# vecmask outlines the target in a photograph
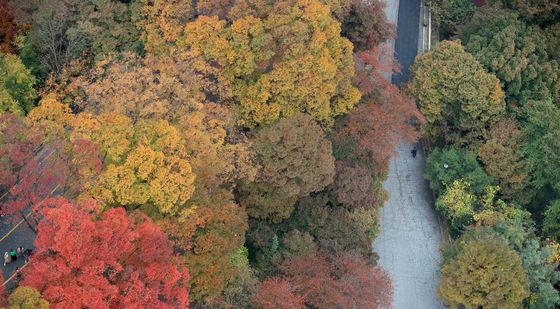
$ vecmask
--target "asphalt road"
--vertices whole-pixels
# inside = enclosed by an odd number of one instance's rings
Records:
[[[395,55],[401,66],[400,73],[393,74],[392,79],[393,84],[399,86],[409,78],[409,67],[413,64],[418,51],[419,29],[421,0],[398,0],[398,10],[397,37],[395,43]],[[386,2],[394,2],[390,0]]]

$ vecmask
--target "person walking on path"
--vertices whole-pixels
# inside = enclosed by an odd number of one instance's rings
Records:
[[[11,248],[9,253],[12,261],[16,261],[17,259],[17,257],[16,252],[12,249]]]
[[[417,153],[417,150],[415,145],[411,151],[413,158],[415,158]]]
[[[7,252],[5,252],[4,257],[4,266],[5,266],[11,262],[11,257],[9,253]]]
[[[25,263],[28,263],[29,260],[32,255],[33,254],[31,249],[26,249],[24,252],[25,259]]]
[[[22,257],[24,253],[24,250],[22,246],[18,246],[17,250],[16,248],[17,257]]]

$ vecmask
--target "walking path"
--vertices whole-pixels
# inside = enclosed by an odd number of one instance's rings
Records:
[[[390,196],[381,212],[381,231],[374,243],[374,249],[379,255],[379,265],[388,272],[392,279],[394,288],[393,305],[394,309],[434,309],[445,308],[436,293],[439,280],[440,246],[442,242],[442,230],[433,206],[432,194],[423,176],[426,157],[419,146],[416,159],[411,154],[412,145],[400,144],[396,150],[398,154],[391,159],[389,175],[383,186]],[[390,43],[395,49],[395,55],[401,66],[401,73],[392,75],[392,82],[396,85],[400,85],[408,79],[409,66],[413,63],[419,47],[419,36],[421,5],[421,0],[387,0],[386,14],[389,20],[397,24],[397,37],[395,43]]]

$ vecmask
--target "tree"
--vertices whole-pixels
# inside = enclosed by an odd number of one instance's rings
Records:
[[[8,0],[0,0],[0,11],[4,13],[0,17],[0,52],[6,53],[13,52],[14,48],[13,41],[15,35],[18,30],[17,24],[14,22],[14,18],[13,13],[9,5]]]
[[[7,113],[0,116],[0,185],[2,191],[6,191],[16,184],[19,172],[33,157],[33,152],[39,145],[41,141],[39,134],[28,127],[24,122],[22,118],[11,114]]]
[[[538,24],[544,26],[558,20],[558,17],[560,13],[560,5],[557,1],[551,0],[532,0],[528,1],[514,0],[502,0],[502,3],[507,7],[519,12],[520,16],[526,20],[532,23]]]
[[[340,25],[332,18],[329,8],[314,0],[291,0],[271,3],[272,9],[257,17],[249,15],[236,20],[230,25],[216,17],[201,16],[185,26],[185,38],[180,40],[179,45],[185,47],[191,54],[213,66],[219,66],[221,71],[219,79],[232,85],[234,98],[237,103],[237,111],[245,121],[246,126],[269,125],[284,117],[288,117],[298,112],[305,112],[326,126],[332,125],[334,116],[346,113],[357,103],[360,97],[359,91],[351,85],[351,79],[354,74],[351,43],[340,35]]]
[[[549,236],[554,237],[560,240],[560,219],[559,221],[560,215],[560,200],[555,200],[548,205],[544,214],[543,227],[543,232]]]
[[[86,39],[83,34],[77,31],[70,31],[75,18],[87,3],[84,1],[70,0],[67,2],[50,0],[39,2],[37,9],[33,12],[33,25],[31,35],[34,44],[38,49],[41,61],[50,71],[58,72],[72,59],[76,57],[86,49]]]
[[[297,229],[301,231],[305,231],[311,235],[317,243],[319,248],[334,253],[351,253],[360,255],[367,259],[372,259],[372,244],[366,230],[352,218],[351,214],[346,208],[333,206],[325,194],[318,194],[315,196],[309,197],[299,200],[296,209],[289,220],[285,222],[287,229]]]
[[[184,25],[194,17],[193,2],[188,0],[158,0],[154,1],[142,0],[138,2],[141,4],[140,15],[136,23],[137,27],[141,30],[141,38],[147,51],[153,54],[164,54],[183,34]]]
[[[43,216],[38,226],[34,261],[25,268],[23,284],[37,289],[52,306],[73,307],[94,306],[102,308],[119,307],[123,308],[144,307],[172,308],[188,306],[188,273],[186,269],[175,267],[176,259],[166,235],[150,220],[138,212],[128,215],[123,208],[115,208],[100,214],[98,206],[90,199],[78,206],[61,198],[47,199],[34,207]]]
[[[46,300],[42,298],[40,293],[35,289],[31,287],[27,286],[18,286],[15,290],[10,296],[8,301],[9,305],[9,308],[18,309],[49,309],[49,304]]]
[[[450,227],[450,234],[453,236],[459,236],[464,229],[473,222],[473,218],[475,214],[476,198],[469,190],[469,184],[463,180],[456,180],[451,184],[450,184],[441,196],[436,200],[436,209],[441,212],[448,222]]]
[[[530,201],[532,196],[529,187],[530,181],[530,177],[527,171],[526,163],[522,158],[521,148],[526,139],[515,120],[508,118],[504,118],[492,126],[489,133],[489,138],[478,148],[478,156],[483,163],[485,170],[495,181],[500,188],[501,196],[509,200],[514,200],[520,204],[525,204]]]
[[[71,139],[86,139],[90,140],[98,145],[104,153],[106,162],[120,162],[123,158],[131,146],[132,141],[135,131],[131,119],[121,114],[113,113],[104,113],[97,116],[90,114],[86,112],[82,112],[75,116],[71,121],[72,128]]]
[[[419,56],[411,69],[411,79],[407,86],[408,91],[417,99],[421,111],[426,119],[426,123],[423,127],[424,135],[433,143],[444,143],[469,144],[484,138],[488,127],[498,120],[505,108],[503,97],[503,93],[498,80],[495,76],[486,72],[482,66],[473,56],[466,52],[458,41],[441,41],[432,50]]]
[[[263,309],[282,308],[304,308],[304,297],[295,294],[293,288],[288,281],[275,278],[269,278],[260,284],[258,293],[253,298],[254,303]]]
[[[344,161],[335,161],[336,173],[334,181],[330,188],[335,195],[338,202],[349,208],[371,208],[377,206],[377,199],[374,184],[373,176],[370,170],[366,167],[358,163],[354,164]]]
[[[146,212],[177,214],[193,194],[194,188],[193,184],[195,176],[189,163],[183,141],[177,129],[164,120],[157,121],[141,121],[136,124],[132,143],[124,159],[120,162],[110,163],[98,180],[98,186],[92,191],[111,205],[133,207],[144,206]]]
[[[441,269],[440,285],[438,291],[439,296],[454,309],[461,305],[467,308],[477,308],[481,307],[488,308],[519,308],[524,298],[528,296],[527,285],[527,274],[522,265],[520,256],[508,247],[507,243],[501,239],[484,234],[472,240],[467,237],[465,241],[461,242],[456,254],[452,259],[445,261]]]
[[[524,307],[529,308],[555,308],[560,302],[560,292],[553,287],[560,281],[560,275],[556,270],[559,262],[554,261],[555,250],[548,245],[544,245],[534,232],[533,222],[528,214],[524,219],[507,219],[499,221],[492,229],[493,231],[507,240],[511,248],[518,252],[522,260],[522,264],[528,275],[528,284],[531,295],[524,300]]]
[[[165,119],[169,121],[175,120],[190,109],[198,109],[199,100],[203,99],[196,84],[196,79],[191,76],[192,69],[188,67],[189,62],[181,63],[171,58],[155,57],[144,58],[132,53],[124,53],[123,55],[111,57],[105,61],[99,62],[91,73],[79,77],[71,84],[71,88],[76,95],[76,106],[91,113],[117,113],[129,116],[134,124],[140,119]]]
[[[37,97],[37,94],[34,88],[35,83],[35,79],[22,63],[18,56],[9,54],[0,54],[0,113],[9,112],[16,114],[22,114],[25,112],[29,112],[34,104]]]
[[[348,38],[353,44],[356,49],[361,51],[373,49],[381,43],[393,37],[395,32],[394,25],[390,24],[384,13],[385,6],[384,2],[375,0],[366,2],[358,0],[343,1],[348,3],[349,8],[346,14],[343,14],[339,19],[342,25],[342,35]]]
[[[554,100],[560,99],[560,64],[555,60],[550,60],[546,50],[545,38],[540,31],[528,26],[518,19],[516,14],[493,8],[489,8],[476,14],[474,18],[464,28],[461,33],[461,38],[465,45],[465,49],[475,57],[489,72],[493,73],[499,78],[503,85],[508,103],[524,105],[528,100],[543,100],[550,97]]]
[[[67,33],[70,35],[74,33],[78,33],[84,37],[86,49],[98,59],[102,59],[112,53],[130,51],[142,52],[142,47],[139,38],[140,34],[132,21],[131,11],[127,2],[108,0],[87,0],[77,16],[75,18],[75,24],[70,27]]]
[[[459,28],[470,20],[475,12],[475,6],[472,1],[468,0],[430,0],[429,5],[432,16],[433,23],[443,37],[447,39],[457,34]]]
[[[303,114],[297,114],[292,117],[282,120],[272,127],[262,129],[257,133],[254,148],[257,158],[262,168],[255,183],[246,183],[241,187],[246,193],[242,197],[241,203],[247,208],[248,214],[255,218],[268,219],[274,222],[278,222],[289,217],[293,209],[296,197],[302,197],[322,189],[333,181],[334,171],[334,159],[332,155],[331,144],[324,136],[322,129],[310,116]]]
[[[522,147],[522,151],[527,163],[532,179],[532,183],[538,190],[548,185],[560,192],[560,175],[557,173],[560,169],[560,144],[557,137],[560,132],[560,124],[558,120],[560,117],[560,110],[550,99],[545,101],[533,102],[528,103],[525,109],[527,117],[527,124],[524,126],[523,131],[527,137],[527,140]]]
[[[386,50],[376,49],[371,51],[358,53],[356,64],[358,74],[355,79],[356,84],[363,94],[363,103],[351,111],[347,117],[339,120],[332,138],[337,159],[359,161],[367,165],[374,164],[376,172],[385,172],[388,168],[388,162],[391,156],[395,154],[394,150],[403,140],[409,143],[415,143],[420,136],[416,125],[423,123],[423,118],[413,100],[401,94],[398,88],[393,85],[384,77],[383,72],[391,72],[394,65],[392,58],[386,54]]]
[[[70,107],[58,101],[55,95],[50,94],[43,97],[36,108],[30,111],[26,118],[26,122],[33,128],[41,131],[45,140],[50,140],[62,138],[65,136],[67,126],[71,123],[73,116]]]
[[[485,188],[493,182],[492,178],[487,175],[476,159],[476,157],[473,153],[463,149],[458,149],[453,147],[442,149],[436,148],[432,150],[428,156],[426,164],[425,177],[430,183],[430,188],[435,192],[436,196],[441,195],[445,189],[445,185],[451,185],[454,180],[463,179],[470,184],[471,191],[476,194],[480,194],[484,192]]]
[[[353,306],[361,308],[381,308],[391,306],[392,289],[389,277],[382,269],[369,265],[361,256],[349,254],[341,254],[329,260],[322,255],[293,257],[282,264],[281,270],[294,288],[297,294],[305,296],[305,303],[311,306],[320,308],[329,307],[340,307],[349,308]]]
[[[560,22],[555,23],[555,24],[548,27],[544,30],[544,34],[546,38],[547,50],[548,55],[553,59],[560,60]]]

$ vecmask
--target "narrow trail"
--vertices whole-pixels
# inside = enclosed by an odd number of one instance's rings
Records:
[[[389,273],[394,285],[393,309],[437,309],[446,307],[437,297],[437,289],[439,281],[440,246],[442,242],[442,229],[433,205],[433,197],[426,181],[423,176],[425,164],[425,155],[419,146],[416,158],[412,158],[411,151],[413,145],[401,144],[396,149],[398,154],[391,159],[388,179],[384,183],[384,188],[390,195],[381,212],[381,231],[373,245],[379,256],[379,265]],[[396,57],[401,66],[401,73],[392,75],[392,82],[399,86],[409,78],[409,68],[413,63],[418,52],[420,27],[421,0],[385,0],[387,6],[385,11],[389,20],[397,25],[397,39],[389,44],[394,48]]]

